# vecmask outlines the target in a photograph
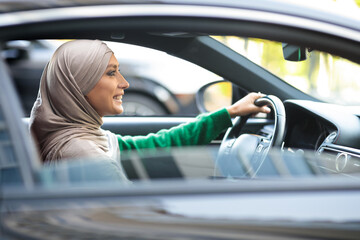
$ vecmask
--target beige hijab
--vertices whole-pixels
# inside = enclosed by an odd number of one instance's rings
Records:
[[[75,40],[64,44],[58,48],[44,70],[41,80],[38,96],[31,113],[30,122],[30,128],[38,143],[42,158],[44,162],[54,161],[65,158],[93,157],[98,155],[108,157],[113,157],[118,155],[113,151],[118,151],[117,141],[115,135],[104,131],[100,127],[103,122],[101,118],[88,102],[85,97],[100,79],[105,71],[111,56],[112,52],[105,43],[98,40]]]

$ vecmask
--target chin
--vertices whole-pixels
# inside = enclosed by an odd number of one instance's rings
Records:
[[[107,112],[107,113],[102,116],[112,116],[122,114],[124,110],[123,110],[122,106],[121,108],[116,107],[118,108],[114,108],[108,111]]]
[[[122,114],[124,110],[122,106],[120,107],[122,108],[117,108],[115,112],[117,112],[114,114],[118,114],[116,115],[121,114]]]

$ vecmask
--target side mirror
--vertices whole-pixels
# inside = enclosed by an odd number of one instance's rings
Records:
[[[284,59],[290,61],[301,61],[306,60],[309,53],[310,52],[308,48],[291,45],[286,43],[282,43],[283,55]]]
[[[232,85],[230,82],[224,81],[218,81],[210,83],[209,83],[200,88],[196,95],[196,102],[197,106],[201,113],[202,112],[210,112],[219,109],[223,107],[230,106],[232,103]]]

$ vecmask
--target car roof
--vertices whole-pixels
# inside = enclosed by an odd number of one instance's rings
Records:
[[[350,14],[346,16],[322,9],[309,8],[306,4],[296,4],[292,1],[274,0],[258,0],[254,1],[236,0],[225,0],[221,1],[207,0],[165,0],[161,1],[93,0],[62,1],[58,0],[30,1],[19,0],[13,2],[7,1],[0,3],[0,10],[6,6],[11,6],[16,3],[27,5],[27,11],[0,13],[0,31],[5,31],[2,40],[26,39],[36,39],[43,38],[54,39],[97,38],[104,40],[122,39],[126,32],[133,32],[138,31],[142,36],[144,32],[150,33],[144,37],[150,37],[155,33],[165,33],[179,39],[185,36],[172,35],[180,32],[191,33],[192,37],[210,32],[214,35],[237,34],[247,37],[257,37],[306,46],[310,43],[302,41],[304,34],[321,34],[322,40],[315,44],[314,37],[306,38],[311,40],[312,49],[326,51],[359,62],[359,50],[349,50],[347,54],[343,54],[344,50],[333,46],[325,47],[323,42],[327,39],[337,46],[341,44],[339,39],[345,39],[350,44],[342,44],[342,46],[357,46],[360,42],[360,14]],[[76,29],[77,24],[71,26],[67,25],[68,21],[75,21],[82,22],[83,27]],[[270,25],[282,28],[281,32],[276,34],[270,29]],[[296,28],[300,35],[290,35],[288,31]],[[55,22],[61,34],[52,27]],[[223,26],[219,27],[219,19],[223,19]],[[188,22],[180,27],[179,21]],[[144,20],[148,18],[153,20],[157,18],[157,22]],[[90,26],[89,20],[98,22]],[[165,17],[172,21],[164,21]],[[111,31],[111,36],[107,38],[103,36],[108,36]],[[14,31],[8,32],[11,27]],[[250,27],[244,27],[247,23]],[[41,25],[41,29],[35,25]],[[99,26],[95,32],[95,26]],[[231,28],[232,32],[226,31]]]
[[[119,4],[143,4],[180,5],[202,5],[224,7],[244,8],[248,9],[282,13],[287,13],[294,16],[311,16],[317,18],[327,18],[330,22],[334,17],[337,19],[343,18],[344,22],[351,20],[360,20],[360,12],[359,7],[356,7],[356,3],[349,4],[350,1],[335,2],[330,0],[316,0],[318,1],[306,0],[299,1],[291,0],[254,0],[250,1],[246,0],[174,0],[41,0],[0,0],[0,13],[32,10],[54,8],[81,6],[89,6]]]
[[[8,0],[0,1],[0,27],[13,26],[19,24],[23,24],[44,21],[56,21],[66,16],[74,19],[85,16],[94,17],[122,15],[126,15],[131,16],[132,12],[127,9],[122,10],[122,6],[137,8],[136,16],[141,16],[141,12],[138,9],[143,9],[142,16],[174,16],[179,12],[186,12],[188,17],[195,16],[199,16],[204,18],[208,17],[207,13],[201,11],[201,7],[205,6],[212,8],[213,12],[217,12],[216,7],[229,11],[230,17],[234,15],[238,16],[244,14],[243,18],[248,18],[247,13],[243,13],[235,12],[231,14],[231,10],[235,10],[252,11],[251,15],[257,15],[254,21],[269,21],[269,17],[274,22],[284,22],[283,18],[289,17],[293,19],[291,24],[296,25],[303,26],[306,20],[313,21],[317,21],[335,26],[343,27],[360,32],[360,8],[343,4],[335,4],[329,0],[325,0],[315,1],[319,4],[309,4],[309,1],[277,0],[255,0],[251,1],[245,0],[158,0],[67,0]],[[341,37],[345,37],[349,32],[337,29],[338,33]],[[356,37],[349,37],[353,40],[360,42],[360,38]],[[116,5],[116,8],[103,8],[111,5]],[[150,11],[152,7],[156,8],[156,12]],[[40,14],[40,10],[45,10],[46,13]],[[77,7],[83,7],[82,11]],[[38,18],[38,12],[41,16],[41,18]],[[318,26],[318,30],[324,27]],[[274,20],[274,14],[277,15]]]

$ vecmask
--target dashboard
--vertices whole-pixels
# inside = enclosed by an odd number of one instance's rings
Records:
[[[300,149],[306,151],[314,151],[318,157],[317,164],[324,170],[329,173],[353,174],[360,173],[360,118],[345,107],[331,104],[301,100],[286,100],[284,104],[286,111],[286,117],[287,123],[284,144],[284,149]]]
[[[285,147],[295,148],[296,149],[317,150],[330,133],[335,133],[335,136],[337,136],[337,129],[335,125],[319,116],[315,114],[310,110],[300,105],[296,104],[287,104],[286,115],[287,113],[287,122],[285,139],[284,144]]]

